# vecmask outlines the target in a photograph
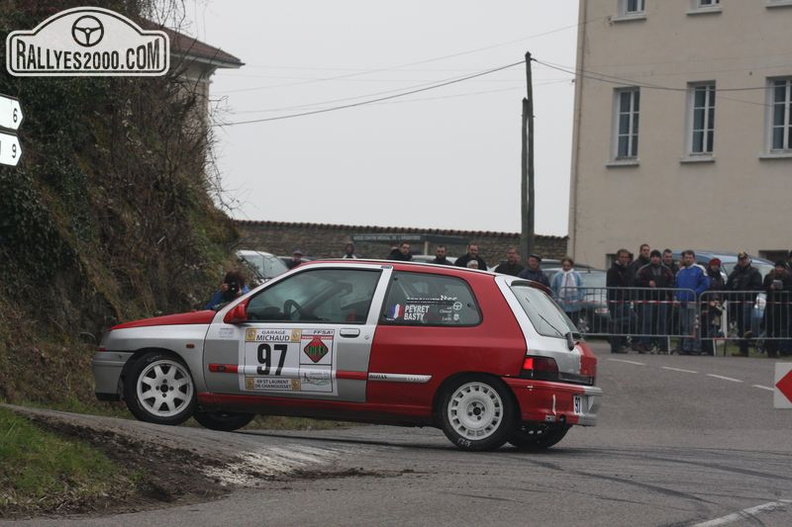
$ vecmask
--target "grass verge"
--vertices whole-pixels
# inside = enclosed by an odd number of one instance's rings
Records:
[[[100,452],[81,441],[65,439],[37,427],[26,418],[18,415],[7,409],[0,408],[0,517],[40,512],[52,512],[61,509],[71,509],[77,504],[110,495],[112,489],[129,482],[113,462]]]

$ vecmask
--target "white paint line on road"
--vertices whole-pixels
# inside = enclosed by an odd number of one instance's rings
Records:
[[[773,387],[769,387],[760,385],[752,385],[752,387],[770,391],[775,391]]]
[[[687,373],[696,374],[699,372],[697,371],[678,368],[668,367],[663,366],[662,369],[673,371]]]
[[[714,374],[707,374],[707,376],[715,378],[732,382],[742,383],[743,381],[739,379],[732,378],[718,375]]]
[[[647,364],[639,362],[635,361],[620,359],[615,359],[611,358],[610,361],[630,364],[642,366],[644,366]]]
[[[701,523],[694,524],[694,527],[715,527],[739,522],[743,525],[746,520],[752,519],[759,513],[770,511],[777,509],[784,509],[790,504],[792,504],[792,500],[781,500],[770,502],[753,507],[744,509],[735,513]]]

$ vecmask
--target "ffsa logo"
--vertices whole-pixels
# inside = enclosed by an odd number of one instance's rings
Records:
[[[162,76],[169,70],[170,44],[168,36],[165,32],[157,30],[144,30],[133,21],[111,10],[95,7],[79,7],[66,10],[51,16],[32,30],[11,31],[6,40],[6,68],[14,76]]]

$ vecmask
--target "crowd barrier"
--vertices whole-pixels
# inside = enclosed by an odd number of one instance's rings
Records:
[[[582,287],[558,292],[556,299],[584,335],[598,337],[629,337],[633,347],[672,351],[684,339],[692,339],[696,347],[712,353],[725,352],[728,345],[738,345],[743,341],[762,352],[770,340],[783,350],[792,350],[792,291],[774,291],[768,295],[766,291],[707,291],[697,296],[694,290],[675,288],[636,288]]]

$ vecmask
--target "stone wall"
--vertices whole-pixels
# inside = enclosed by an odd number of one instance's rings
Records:
[[[296,249],[300,249],[307,257],[341,257],[346,243],[353,242],[357,256],[365,258],[385,258],[393,246],[401,240],[410,241],[413,254],[434,254],[437,244],[447,245],[449,256],[460,256],[464,254],[468,243],[478,243],[480,255],[491,265],[495,265],[504,258],[508,246],[519,246],[519,234],[487,231],[467,231],[389,227],[359,226],[236,220],[241,236],[240,249],[251,249],[289,256]],[[547,258],[562,258],[566,253],[568,237],[537,235],[535,239],[535,252]]]

